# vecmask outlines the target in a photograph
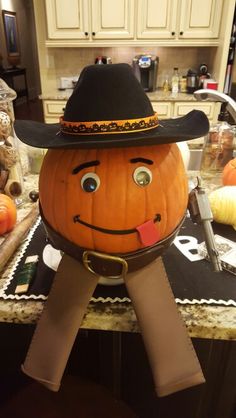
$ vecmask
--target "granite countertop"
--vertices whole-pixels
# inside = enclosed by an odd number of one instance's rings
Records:
[[[232,340],[236,340],[236,307],[190,304],[178,305],[178,308],[187,327],[190,337]],[[113,303],[91,302],[88,307],[82,324],[82,328],[89,329],[117,331],[132,332],[139,332],[139,328],[135,314],[131,303]],[[24,300],[17,301],[0,299],[0,321],[10,323],[29,324],[34,323],[38,320],[44,306],[44,302],[40,301]],[[31,204],[29,198],[27,197],[30,190],[37,188],[38,177],[31,175],[27,179],[24,198],[24,203],[18,210],[20,220],[30,210]],[[17,255],[16,253],[8,264],[0,277],[0,287],[3,286],[6,280]]]
[[[147,94],[150,100],[156,102],[169,101],[173,102],[180,101],[188,102],[189,101],[196,101],[196,100],[192,94],[183,93],[179,93],[175,96],[172,96],[171,92],[165,92],[161,89],[159,87],[156,91],[152,92],[148,92]],[[63,100],[67,101],[73,91],[72,89],[68,89],[62,90],[56,89],[48,92],[44,92],[40,95],[40,99],[45,100]]]

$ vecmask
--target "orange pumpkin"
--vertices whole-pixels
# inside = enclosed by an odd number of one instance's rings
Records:
[[[186,210],[188,193],[186,176],[181,154],[176,144],[166,144],[144,147],[132,147],[112,149],[51,149],[46,153],[41,170],[39,184],[39,194],[42,210],[45,218],[52,228],[73,243],[81,247],[109,253],[125,253],[145,247],[140,238],[139,227],[150,221],[152,227],[159,235],[159,240],[163,239],[173,232],[184,216]]]
[[[236,185],[236,158],[235,158],[231,160],[225,165],[225,166],[223,170],[222,179],[223,186],[224,185]]]
[[[17,213],[16,212],[16,207],[13,200],[11,198],[6,195],[1,193],[0,196],[0,235],[2,235],[12,230],[16,222]]]

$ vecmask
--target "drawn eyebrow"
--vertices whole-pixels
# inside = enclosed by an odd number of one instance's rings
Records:
[[[140,162],[145,163],[149,165],[152,165],[153,163],[153,161],[152,160],[141,157],[137,157],[139,158],[134,158],[130,159],[131,164],[132,163],[135,163]]]
[[[76,174],[83,169],[86,168],[99,165],[100,163],[101,162],[97,160],[93,160],[95,161],[86,162],[79,165],[75,167],[72,171],[72,175],[75,175]]]

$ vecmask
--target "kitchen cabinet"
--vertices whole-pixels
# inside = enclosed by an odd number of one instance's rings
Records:
[[[193,45],[217,45],[223,0],[70,0],[70,7],[67,0],[45,0],[47,20],[47,36],[46,45],[50,47],[60,46],[82,46],[131,45],[156,45],[157,39],[160,45],[176,46]]]
[[[116,39],[127,39],[134,38],[134,0],[90,0],[70,0],[68,8],[68,0],[45,0],[46,8],[48,35],[48,39],[82,40],[86,42],[99,39],[107,39],[111,40]]]
[[[177,13],[178,0],[138,0],[138,6],[137,29],[137,39],[160,39],[164,38],[169,39],[174,38],[175,34],[175,24]]]
[[[94,39],[133,39],[134,35],[134,0],[101,0],[91,0],[91,4],[92,8],[91,12],[92,22],[92,35]]]
[[[217,38],[219,31],[222,6],[222,0],[138,0],[137,39],[170,39],[174,40],[191,39],[200,39]]]
[[[48,39],[86,39],[89,23],[89,16],[87,4],[87,0],[71,0],[68,7],[68,0],[45,0],[46,11],[47,21]]]
[[[210,121],[212,121],[214,116],[215,103],[207,102],[206,103],[200,102],[189,103],[187,102],[175,102],[173,107],[173,111],[172,116],[175,117],[180,117],[185,115],[194,109],[196,110],[200,110],[204,112]]]
[[[215,108],[216,104],[213,102],[205,102],[207,103],[193,101],[187,102],[181,101],[183,102],[176,102],[172,101],[172,102],[165,101],[163,102],[152,102],[153,109],[157,112],[160,119],[167,119],[173,117],[180,117],[185,115],[194,109],[196,110],[200,110],[204,112],[208,118],[210,122],[214,121],[215,115]]]
[[[223,3],[223,0],[181,0],[180,19],[178,30],[178,37],[181,37],[181,39],[196,38],[201,39],[206,38],[217,38],[219,34],[220,23]]]
[[[152,106],[154,111],[157,112],[158,116],[158,118],[163,119],[167,119],[171,117],[172,111],[172,104],[169,102],[152,102]]]
[[[64,113],[64,109],[66,104],[66,100],[43,100],[44,118],[46,123],[59,123],[59,119]]]

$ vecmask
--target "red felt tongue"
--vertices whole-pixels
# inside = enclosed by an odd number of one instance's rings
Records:
[[[141,241],[144,246],[149,246],[154,245],[158,240],[159,242],[160,236],[159,232],[157,229],[153,221],[154,220],[150,220],[141,225],[136,228],[139,234],[139,237]]]

